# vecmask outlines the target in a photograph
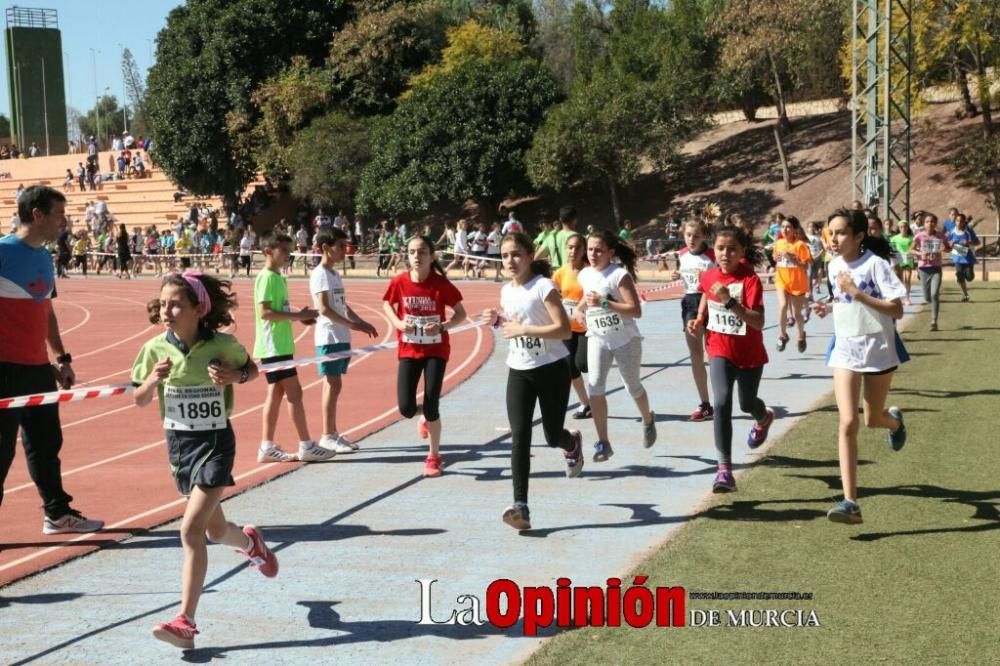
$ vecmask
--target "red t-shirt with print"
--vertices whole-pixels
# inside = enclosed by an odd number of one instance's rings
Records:
[[[705,346],[709,357],[724,357],[740,369],[761,367],[769,361],[763,342],[762,332],[746,324],[744,335],[735,335],[706,330]],[[742,286],[742,292],[737,299],[744,308],[763,312],[763,288],[759,278],[751,267],[740,262],[735,272],[728,274],[722,272],[721,268],[715,267],[701,274],[700,288],[709,302],[720,303],[712,293],[711,286],[718,282],[726,286],[737,284]]]
[[[383,300],[388,302],[393,308],[398,318],[405,321],[407,316],[418,318],[435,317],[442,323],[447,321],[445,307],[454,308],[462,299],[461,293],[448,279],[432,271],[423,282],[414,282],[408,271],[395,277],[389,284],[383,296]],[[404,334],[397,330],[398,350],[398,358],[411,358],[418,359],[432,357],[442,358],[448,360],[450,353],[450,343],[448,331],[441,333],[441,341],[436,343],[423,343],[404,340]],[[414,336],[405,336],[413,341],[422,339],[418,330]]]

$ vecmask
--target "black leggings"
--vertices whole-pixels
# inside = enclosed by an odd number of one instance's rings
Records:
[[[511,431],[512,444],[511,461],[514,501],[527,503],[533,421],[536,402],[540,403],[544,436],[548,445],[570,451],[576,444],[564,426],[570,386],[569,367],[562,359],[540,367],[528,370],[509,370],[506,396],[507,410]]]
[[[0,504],[3,498],[2,486],[15,456],[17,436],[20,429],[29,473],[42,499],[45,516],[55,519],[65,515],[69,510],[72,499],[63,489],[59,455],[63,441],[57,403],[29,408],[0,409]],[[51,365],[23,365],[0,362],[0,397],[6,397],[47,392],[57,390]]]
[[[566,359],[569,369],[571,379],[575,379],[581,376],[581,373],[588,372],[587,364],[588,346],[586,332],[581,333],[573,331],[570,339],[562,341],[570,353]]]
[[[764,367],[739,369],[724,357],[712,357],[709,362],[709,368],[714,401],[715,416],[713,420],[716,447],[720,464],[731,464],[732,438],[733,384],[737,383],[739,404],[741,411],[751,414],[758,423],[764,421],[767,416],[766,405],[757,395]]]
[[[424,391],[423,414],[427,421],[436,421],[440,418],[439,411],[439,402],[442,389],[447,361],[438,357],[430,357],[421,359],[405,358],[400,359],[397,374],[397,396],[399,412],[406,418],[411,418],[417,414],[418,407],[416,391],[422,373],[424,376]]]

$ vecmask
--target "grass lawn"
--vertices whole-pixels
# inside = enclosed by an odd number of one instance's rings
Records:
[[[811,601],[716,601],[687,599],[687,609],[721,609],[722,628],[585,628],[567,631],[545,642],[529,664],[620,663],[987,663],[1000,663],[1000,483],[998,479],[1000,438],[1000,282],[971,284],[972,304],[961,303],[957,284],[945,282],[939,332],[929,333],[929,313],[923,312],[909,322],[903,337],[913,358],[895,376],[888,403],[902,406],[910,436],[904,450],[895,453],[888,447],[885,430],[862,431],[859,443],[859,501],[866,522],[856,526],[833,524],[824,513],[840,496],[836,438],[837,415],[832,393],[740,478],[738,493],[718,497],[632,573],[649,575],[649,585],[683,586],[690,591],[812,592]],[[822,626],[802,628],[727,628],[726,609],[800,609],[814,611]]]

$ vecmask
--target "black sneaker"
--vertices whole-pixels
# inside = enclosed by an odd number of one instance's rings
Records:
[[[530,512],[527,504],[522,502],[515,502],[512,506],[507,508],[502,515],[502,520],[515,529],[522,531],[531,529],[530,516]]]
[[[579,420],[584,419],[588,419],[592,417],[591,407],[589,405],[580,408],[572,414],[572,418]]]

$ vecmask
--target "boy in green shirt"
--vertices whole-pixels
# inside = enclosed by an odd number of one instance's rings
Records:
[[[281,272],[291,256],[292,238],[284,234],[269,233],[261,244],[266,263],[255,279],[254,292],[256,335],[254,354],[264,364],[292,359],[295,349],[291,321],[300,321],[307,325],[314,323],[319,312],[307,306],[293,312],[289,305],[287,282]],[[319,446],[310,438],[303,401],[303,393],[295,368],[265,373],[268,390],[263,410],[262,439],[258,454],[258,462],[326,461],[333,457],[335,452]],[[297,455],[284,451],[273,441],[282,399],[287,397],[291,419],[300,441]]]

